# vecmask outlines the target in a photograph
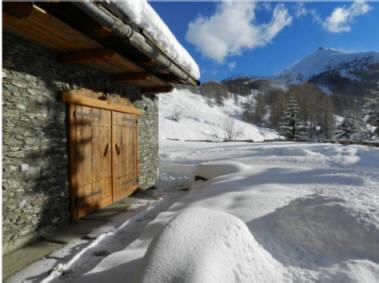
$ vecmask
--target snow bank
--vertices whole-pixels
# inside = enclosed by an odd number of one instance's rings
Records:
[[[226,124],[231,120],[234,124],[234,131],[239,134],[234,139],[250,139],[256,141],[262,141],[265,139],[275,139],[280,136],[272,129],[261,128],[241,120],[243,111],[242,106],[247,99],[246,97],[238,96],[239,103],[236,103],[232,97],[225,99],[223,106],[214,105],[210,106],[206,98],[199,94],[192,93],[188,90],[183,90],[175,89],[170,93],[163,93],[159,95],[159,134],[161,139],[172,138],[182,140],[211,140],[222,141],[226,136]],[[175,112],[180,112],[179,120],[175,121],[172,117]]]
[[[202,177],[206,179],[211,179],[220,176],[234,173],[241,172],[250,168],[249,166],[240,162],[232,161],[215,161],[213,162],[205,162],[198,165],[197,166],[194,172],[194,176],[198,176]]]
[[[168,223],[162,232],[151,243],[141,265],[138,282],[158,282],[162,283],[169,282],[207,282],[211,283],[250,282],[283,282],[284,268],[267,252],[262,247],[254,238],[245,224],[238,218],[227,213],[201,208],[186,209]]]
[[[124,0],[120,1],[112,1],[109,5],[114,5],[132,21],[140,27],[156,41],[159,46],[164,50],[171,59],[177,63],[188,72],[196,79],[200,79],[200,72],[199,67],[187,51],[177,40],[168,27],[154,10],[147,2],[146,0]]]
[[[275,234],[283,246],[292,246],[300,256],[303,256],[312,262],[320,264],[325,264],[343,261],[349,259],[368,259],[374,261],[379,262],[379,224],[374,212],[360,209],[355,200],[347,198],[332,197],[314,194],[310,196],[305,197],[294,200],[290,204],[279,209],[274,213],[272,223]]]

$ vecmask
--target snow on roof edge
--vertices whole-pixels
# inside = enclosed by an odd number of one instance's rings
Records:
[[[111,4],[119,10],[124,15],[141,28],[155,40],[158,46],[162,48],[170,58],[191,75],[194,79],[199,80],[200,76],[200,71],[199,67],[195,61],[185,48],[180,44],[168,27],[152,7],[148,4],[146,0],[123,0],[121,1],[112,1]]]

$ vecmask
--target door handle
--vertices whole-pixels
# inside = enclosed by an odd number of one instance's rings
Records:
[[[116,145],[115,143],[115,148],[118,155],[120,155],[120,148],[117,143]]]
[[[106,156],[108,152],[109,146],[109,145],[107,142],[104,152],[104,156]]]

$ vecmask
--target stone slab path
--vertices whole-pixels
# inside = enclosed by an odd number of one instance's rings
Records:
[[[159,201],[160,197],[154,190],[148,191],[139,191],[131,197],[124,198],[118,202],[100,210],[99,211],[84,218],[51,234],[41,237],[38,241],[17,250],[7,255],[3,256],[3,280],[6,282],[14,282],[11,276],[36,262],[48,258],[52,254],[68,245],[70,243],[77,242],[84,240],[88,245],[100,235],[105,232],[113,231],[130,218],[144,210],[148,206],[153,204]],[[86,244],[79,246],[84,249]]]

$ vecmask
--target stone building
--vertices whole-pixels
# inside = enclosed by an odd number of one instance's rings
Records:
[[[158,110],[156,93],[171,91],[173,83],[178,84],[197,85],[197,78],[182,66],[163,48],[123,11],[111,4],[79,3],[4,3],[3,14],[3,183],[3,246],[5,254],[56,228],[129,195],[137,188],[146,189],[154,185],[158,178]]]

